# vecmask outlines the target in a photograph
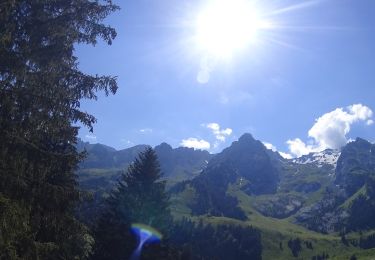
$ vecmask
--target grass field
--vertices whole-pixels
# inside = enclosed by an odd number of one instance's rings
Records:
[[[314,256],[323,254],[324,253],[329,255],[329,259],[348,260],[354,255],[359,259],[369,260],[370,259],[375,260],[375,249],[364,250],[351,245],[347,246],[341,242],[341,237],[337,234],[323,234],[311,231],[299,225],[293,223],[293,217],[282,219],[278,219],[264,216],[252,207],[255,197],[247,195],[238,189],[230,189],[228,192],[237,197],[241,207],[250,219],[246,221],[241,221],[229,218],[208,216],[191,216],[189,207],[187,206],[188,202],[194,199],[195,193],[193,188],[189,187],[177,196],[172,197],[172,211],[175,218],[187,217],[197,221],[201,220],[214,225],[221,224],[250,225],[259,229],[262,235],[262,245],[263,249],[262,256],[264,260],[304,259],[309,260]],[[288,246],[288,241],[297,238],[301,240],[302,249],[297,257],[293,256],[291,251]],[[349,239],[358,239],[361,234],[353,233],[349,235]],[[306,246],[305,242],[311,243],[314,249],[311,249]]]

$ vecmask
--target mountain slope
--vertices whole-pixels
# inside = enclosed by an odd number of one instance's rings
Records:
[[[272,159],[263,143],[255,139],[249,134],[245,134],[240,137],[238,141],[233,142],[231,146],[225,149],[220,153],[213,157],[208,166],[208,168],[225,163],[226,165],[230,165],[237,173],[239,178],[246,180],[242,188],[247,194],[261,194],[274,193],[277,188],[277,184],[279,180],[279,173],[277,167],[273,164]]]
[[[213,157],[202,174],[192,180],[180,184],[172,189],[177,200],[189,191],[191,194],[186,202],[187,207],[191,209],[191,213],[195,215],[203,215],[207,213],[216,216],[222,216],[240,219],[245,219],[250,216],[245,217],[238,209],[238,201],[235,196],[230,194],[230,189],[236,189],[253,198],[252,207],[266,216],[277,218],[286,218],[295,213],[306,204],[313,203],[327,183],[333,180],[325,170],[313,165],[302,165],[278,158],[273,157],[260,141],[255,140],[250,134],[245,134],[237,141],[232,143],[232,145]],[[227,203],[228,210],[218,210],[220,201]]]
[[[375,145],[361,138],[357,138],[354,142],[351,142],[343,148],[342,153],[337,163],[336,176],[335,183],[343,187],[349,196],[353,194],[365,184],[366,174],[362,174],[361,172],[367,172],[375,170]]]
[[[126,170],[132,161],[136,158],[138,154],[146,149],[147,145],[139,145],[118,151],[111,147],[101,144],[90,144],[79,141],[77,145],[78,150],[82,151],[86,151],[87,155],[86,159],[82,162],[78,171],[79,180],[82,188],[87,190],[104,192],[110,190],[116,183],[122,171]],[[178,148],[174,149],[169,145],[164,143],[155,147],[156,154],[158,156],[164,179],[168,181],[170,185],[177,182],[192,178],[197,175],[207,166],[208,162],[213,156],[206,151],[196,150],[189,148]]]
[[[164,177],[166,179],[171,183],[193,178],[202,172],[206,167],[208,163],[213,156],[206,151],[202,150],[196,150],[191,148],[181,147],[174,149],[168,144],[163,143],[155,147],[155,151],[159,159]]]

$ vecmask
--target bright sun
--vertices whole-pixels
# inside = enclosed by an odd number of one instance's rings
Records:
[[[264,26],[264,22],[260,20],[260,18],[255,7],[251,4],[249,0],[211,0],[199,15],[196,23],[197,27],[196,42],[197,40],[198,47],[219,58],[229,57],[236,51],[247,46],[251,43],[257,40],[258,31]]]

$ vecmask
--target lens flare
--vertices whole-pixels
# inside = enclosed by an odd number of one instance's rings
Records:
[[[131,225],[131,229],[134,234],[136,234],[139,240],[139,243],[132,256],[130,259],[133,260],[138,260],[140,257],[143,246],[146,243],[151,243],[160,242],[162,239],[162,235],[160,232],[153,228],[149,226],[139,223],[135,223]]]

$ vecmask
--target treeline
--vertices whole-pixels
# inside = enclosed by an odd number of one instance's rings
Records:
[[[187,219],[184,219],[174,225],[170,238],[171,243],[177,247],[182,249],[183,255],[187,259],[261,259],[262,248],[260,232],[256,229],[248,226],[230,225],[216,225],[204,224],[201,222],[195,223]]]

